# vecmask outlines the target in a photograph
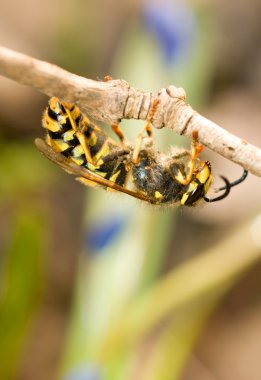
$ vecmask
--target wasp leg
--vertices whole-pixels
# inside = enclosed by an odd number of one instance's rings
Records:
[[[153,137],[152,128],[152,120],[155,113],[158,105],[159,103],[159,99],[155,99],[148,113],[145,126],[144,127],[137,137],[135,147],[133,153],[133,158],[132,160],[135,165],[139,162],[139,154],[141,149],[142,143],[144,139],[146,134],[151,138]]]
[[[122,147],[125,147],[126,146],[125,142],[125,138],[121,128],[119,124],[112,124],[111,127],[113,131],[118,137],[120,140]]]
[[[95,162],[93,160],[86,137],[84,133],[85,132],[87,127],[85,125],[83,126],[77,127],[77,126],[74,119],[73,119],[70,111],[65,105],[64,109],[65,108],[67,115],[70,121],[72,127],[75,132],[76,136],[78,139],[84,151],[85,156],[87,161],[88,162],[94,166],[95,166]]]
[[[93,166],[94,169],[100,166],[101,164],[102,163],[114,160],[119,156],[130,154],[128,149],[120,149],[108,154],[107,156],[103,157],[102,162],[99,158],[97,161],[94,161],[90,151],[89,145],[86,137],[85,133],[87,129],[87,124],[81,123],[81,121],[79,126],[76,125],[75,121],[72,117],[70,112],[65,106],[65,109],[71,124],[79,141],[79,142],[83,149],[86,159],[89,164]],[[112,127],[115,132],[119,137],[122,142],[123,148],[124,146],[124,136],[121,130],[119,125],[116,124],[112,126]]]
[[[115,160],[117,157],[129,154],[129,150],[127,149],[122,149],[116,150],[110,153],[106,156],[101,159],[94,160],[91,154],[88,142],[85,133],[87,129],[87,125],[85,122],[85,124],[80,122],[80,126],[77,126],[69,110],[68,110],[66,106],[65,109],[73,129],[79,141],[79,142],[83,149],[87,162],[92,166],[94,170],[99,167],[102,163]]]
[[[191,153],[189,151],[182,149],[183,150],[172,151],[171,154],[171,159],[174,161],[179,161],[183,159],[184,158],[191,156]]]
[[[198,143],[198,131],[194,131],[192,135],[191,151],[190,155],[190,159],[188,163],[187,168],[185,175],[179,170],[175,176],[175,179],[183,185],[187,185],[191,182],[193,174],[195,170],[196,161],[197,161],[199,155],[202,151],[203,149],[203,145]]]

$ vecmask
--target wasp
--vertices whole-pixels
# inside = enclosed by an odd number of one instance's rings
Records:
[[[203,147],[198,140],[198,131],[193,132],[190,152],[186,150],[166,155],[155,150],[152,135],[152,120],[159,101],[155,99],[149,111],[145,126],[137,137],[134,146],[126,142],[123,132],[118,124],[113,124],[112,128],[119,139],[119,143],[110,137],[99,127],[90,121],[88,117],[81,111],[77,105],[61,101],[57,97],[52,97],[43,115],[42,124],[46,132],[46,140],[36,139],[36,146],[46,157],[60,166],[66,171],[75,175],[79,181],[88,186],[94,186],[98,185],[108,190],[112,190],[124,193],[154,205],[169,205],[178,204],[188,206],[193,206],[203,200],[207,202],[215,202],[227,197],[232,187],[242,182],[247,176],[246,169],[238,180],[231,182],[224,176],[220,176],[224,182],[223,186],[214,191],[223,193],[213,198],[208,198],[206,195],[210,188],[213,179],[210,162],[199,159]]]

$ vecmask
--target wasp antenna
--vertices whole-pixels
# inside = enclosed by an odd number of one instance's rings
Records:
[[[223,176],[220,176],[220,178],[222,178],[226,185],[222,188],[218,189],[219,190],[223,190],[224,188],[225,192],[223,194],[217,197],[213,198],[204,197],[204,199],[205,201],[210,203],[218,201],[223,199],[228,196],[229,192],[230,194],[231,185],[227,178]]]
[[[242,176],[238,179],[232,182],[230,182],[230,187],[236,186],[237,185],[243,182],[246,178],[248,174],[248,171],[244,169]],[[218,189],[217,190],[217,191],[221,191],[226,189],[226,186],[224,186]]]

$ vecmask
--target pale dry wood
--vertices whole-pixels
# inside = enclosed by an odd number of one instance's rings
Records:
[[[65,101],[76,103],[86,112],[95,119],[111,123],[116,123],[123,119],[145,119],[153,99],[158,98],[160,102],[153,119],[153,125],[157,128],[166,127],[172,129],[180,135],[191,136],[193,130],[199,130],[199,140],[206,146],[228,159],[248,170],[253,174],[261,177],[261,150],[244,140],[226,131],[216,124],[200,115],[189,105],[185,101],[185,90],[171,86],[166,89],[162,89],[157,93],[149,93],[133,88],[125,80],[96,81],[78,76],[49,63],[35,59],[31,57],[0,46],[0,74],[17,82],[34,88],[49,96],[56,96]]]

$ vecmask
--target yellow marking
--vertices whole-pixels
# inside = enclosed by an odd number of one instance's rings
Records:
[[[82,146],[81,145],[77,145],[72,151],[72,155],[75,157],[78,157],[84,154],[84,150]]]
[[[163,198],[163,195],[158,191],[157,191],[154,193],[154,197],[157,199],[159,199]]]
[[[52,97],[49,101],[49,105],[52,111],[53,111],[57,114],[59,114],[61,111],[61,109],[59,101],[57,97]]]
[[[59,123],[56,121],[55,121],[48,116],[47,110],[44,112],[42,124],[44,128],[53,132],[57,132],[61,130]]]
[[[107,174],[108,173],[99,171],[99,166],[91,164],[88,161],[87,166],[87,167],[90,171],[94,172],[101,177],[105,177]]]
[[[206,183],[210,176],[210,171],[208,166],[207,165],[203,165],[205,166],[197,173],[196,177],[202,184]]]
[[[190,183],[188,188],[186,192],[183,195],[180,202],[182,206],[183,205],[184,205],[189,197],[190,195],[193,191],[198,185],[195,181],[194,181]]]
[[[204,190],[206,194],[207,193],[212,183],[213,178],[211,174],[208,180],[207,180],[204,186]]]
[[[95,164],[96,167],[99,167],[104,164],[104,163],[103,159],[99,159]]]
[[[89,138],[88,139],[88,144],[91,146],[95,146],[97,142],[97,136],[96,132],[92,132]]]
[[[75,135],[75,131],[72,129],[70,130],[69,130],[63,134],[63,137],[64,141],[70,141],[74,139]]]
[[[70,110],[70,115],[71,113],[72,117],[74,120],[78,118],[81,114],[81,112],[79,108],[75,105],[74,109],[71,111]],[[71,106],[70,108],[72,108]]]
[[[52,119],[48,114],[48,110],[47,109],[44,111],[42,123],[43,127],[53,132],[57,132],[61,130],[62,126],[62,125],[66,123],[67,116],[62,115],[58,115],[58,121]]]
[[[111,153],[111,149],[108,145],[106,140],[100,149],[93,158],[94,163],[95,162],[99,162],[98,161],[101,157],[105,157],[106,156],[110,153]]]
[[[181,205],[185,205],[186,202],[189,196],[188,192],[187,194],[186,192],[182,197],[180,203]]]
[[[183,175],[181,171],[179,170],[178,169],[178,173],[179,174],[175,175],[175,179],[182,184],[184,184],[184,180],[185,180]]]
[[[118,170],[116,173],[111,176],[109,180],[113,182],[116,182],[116,180],[119,175],[121,171],[122,170]]]
[[[67,143],[62,140],[52,140],[52,143],[51,144],[57,152],[61,152],[65,151],[69,147],[68,143]]]
[[[101,177],[106,178],[104,177],[108,174],[105,172],[101,172],[97,170],[94,172],[98,174],[96,175],[99,175]]]
[[[96,164],[94,165],[88,162],[87,164],[88,164],[87,166],[89,170],[93,172],[97,172],[100,176],[104,177],[108,174],[107,173],[101,172],[99,170],[100,165]]]
[[[58,121],[61,125],[65,125],[67,121],[67,115],[59,115],[58,117]]]
[[[81,157],[77,157],[71,156],[70,158],[73,162],[79,166],[80,166],[84,163],[84,159]]]
[[[97,170],[97,165],[93,165],[92,163],[88,162],[87,161],[87,166],[89,170],[95,172],[93,171]]]
[[[197,189],[198,185],[195,181],[192,181],[189,185],[189,186],[186,193],[192,193],[195,189],[196,187]]]
[[[47,144],[51,147],[56,151],[58,151],[58,147],[56,146],[54,141],[56,140],[52,140],[49,135],[48,133],[46,136],[46,140]]]

